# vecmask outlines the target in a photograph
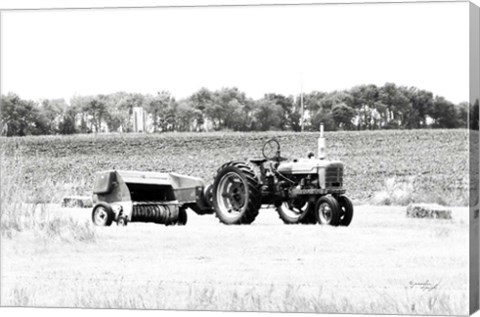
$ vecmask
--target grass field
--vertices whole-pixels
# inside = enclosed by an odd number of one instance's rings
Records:
[[[260,156],[263,143],[271,137],[279,138],[283,155],[290,158],[305,157],[308,150],[316,151],[317,133],[266,132],[262,133],[173,133],[149,135],[84,135],[68,137],[54,136],[4,139],[2,143],[3,158],[1,171],[14,172],[22,175],[22,187],[27,190],[29,199],[44,202],[58,202],[63,194],[89,194],[92,186],[93,174],[99,170],[116,168],[155,171],[172,171],[200,177],[211,183],[219,166],[228,161]],[[411,192],[409,196],[416,201],[436,202],[448,205],[468,205],[468,130],[409,130],[405,131],[371,131],[326,133],[328,158],[342,160],[345,164],[345,184],[351,197],[358,201],[367,201],[380,191],[385,190],[387,179]]]
[[[280,133],[261,133],[126,135],[10,138],[2,140],[1,183],[2,205],[1,234],[1,305],[37,306],[195,309],[378,313],[466,314],[468,305],[468,208],[453,207],[453,220],[414,219],[405,217],[405,206],[372,206],[368,204],[405,204],[412,201],[435,202],[453,206],[465,206],[468,200],[468,132],[464,130],[427,130],[423,131],[374,131],[326,133],[328,158],[340,159],[346,164],[345,184],[356,206],[353,222],[349,228],[284,225],[272,209],[263,210],[252,226],[221,226],[213,216],[198,216],[190,212],[188,226],[182,227],[132,223],[127,227],[93,228],[89,209],[61,209],[56,204],[64,194],[89,194],[94,171],[113,168],[179,172],[212,180],[215,170],[225,161],[261,155],[262,143],[274,135],[280,140],[285,157],[299,157],[316,148],[316,134]]]
[[[68,231],[51,236],[29,232],[2,241],[2,305],[41,306],[193,309],[234,310],[251,311],[256,310],[310,312],[459,314],[467,314],[468,221],[466,208],[454,208],[454,220],[411,219],[405,217],[405,210],[401,207],[362,206],[357,208],[353,224],[347,228],[283,225],[273,210],[262,210],[254,225],[237,227],[220,225],[215,217],[190,214],[189,224],[184,227],[167,227],[150,224],[131,224],[127,227],[96,228],[94,237],[82,242],[70,238]],[[80,222],[89,221],[89,210],[75,209],[53,210],[51,216],[70,216]]]

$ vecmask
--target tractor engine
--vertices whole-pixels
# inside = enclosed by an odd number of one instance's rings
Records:
[[[321,194],[326,193],[331,190],[339,190],[343,189],[343,163],[338,161],[330,161],[315,159],[303,159],[299,160],[295,160],[292,162],[284,162],[279,165],[277,171],[289,181],[283,181],[289,183],[289,187],[293,185],[294,189],[292,191],[300,191],[300,193]]]

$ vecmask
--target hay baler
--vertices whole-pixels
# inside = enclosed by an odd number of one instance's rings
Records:
[[[106,170],[96,173],[93,191],[93,201],[92,220],[95,225],[102,226],[110,226],[114,220],[119,225],[125,225],[129,222],[149,222],[167,225],[184,225],[187,221],[186,208],[190,208],[199,214],[213,213],[209,191],[202,179],[174,173],[142,172],[137,171]]]

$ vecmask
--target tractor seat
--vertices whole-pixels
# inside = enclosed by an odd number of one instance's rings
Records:
[[[253,158],[249,160],[252,163],[258,165],[262,164],[268,161],[277,161],[279,162],[286,161],[289,159],[279,156],[281,157],[279,157],[269,160],[265,158]]]
[[[254,164],[259,165],[269,160],[265,159],[266,158],[251,158],[253,159],[248,160]]]

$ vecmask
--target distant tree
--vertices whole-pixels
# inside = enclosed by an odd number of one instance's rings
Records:
[[[203,126],[207,117],[212,120],[216,115],[216,111],[212,108],[214,108],[214,98],[213,94],[209,89],[205,88],[201,88],[200,90],[192,94],[188,99],[188,100],[194,109],[198,110],[196,113],[197,117],[195,120],[199,126]]]
[[[353,104],[353,98],[347,91],[335,91],[324,95],[318,101],[319,107],[312,118],[313,130],[317,131],[320,118],[325,121],[323,124],[331,130],[335,129],[338,127],[344,129],[352,129],[352,120],[356,114],[356,111],[352,108]]]
[[[273,129],[274,130],[279,130],[282,120],[282,111],[281,107],[271,100],[262,99],[256,102],[256,106],[254,112],[255,122],[255,126],[256,130],[265,131]]]
[[[332,112],[328,110],[319,110],[312,116],[311,121],[311,126],[308,128],[313,131],[319,131],[319,128],[322,123],[323,125],[325,130],[329,131],[333,131],[337,130],[337,126],[334,119],[333,118]]]
[[[355,115],[355,110],[343,103],[341,103],[334,106],[331,112],[331,116],[335,123],[339,128],[348,130],[352,129],[353,125],[352,121]]]
[[[196,120],[201,115],[200,111],[193,106],[189,100],[180,100],[177,105],[176,110],[176,126],[179,131],[197,131],[199,128]]]
[[[213,101],[210,105],[210,109],[207,108],[207,113],[214,123],[214,127],[217,129],[245,130],[248,119],[248,113],[251,107],[251,101],[246,96],[246,94],[235,87],[225,87],[219,90],[218,90],[213,93]],[[232,115],[236,113],[239,117]]]
[[[107,115],[107,104],[106,99],[104,95],[97,95],[84,105],[82,109],[88,116],[88,120],[90,121],[92,127],[95,132],[101,132],[101,125],[103,121]]]
[[[408,89],[404,87],[398,87],[392,83],[386,83],[384,86],[380,87],[378,97],[379,102],[386,107],[385,111],[381,113],[383,121],[384,122],[380,125],[384,128],[400,128],[404,123],[404,113],[409,111],[411,107],[410,101],[407,94]]]
[[[103,119],[107,126],[109,131],[120,131],[125,132],[131,130],[131,122],[133,102],[131,102],[131,95],[124,92],[116,92],[116,93],[105,95],[103,100],[106,104],[106,114]],[[143,101],[143,95],[142,98]]]
[[[240,102],[235,99],[229,103],[230,111],[228,123],[227,128],[231,129],[235,131],[251,131],[254,127],[254,117],[252,111],[254,107],[254,102],[250,101],[245,101],[245,104],[240,104]]]
[[[122,118],[123,118],[121,126],[122,131],[129,132],[133,131],[133,122],[132,118],[133,114],[133,108],[138,107],[147,108],[147,96],[139,93],[129,93],[120,100],[119,108],[123,114]]]
[[[93,96],[81,96],[75,95],[70,100],[70,108],[71,106],[76,116],[75,119],[76,123],[78,119],[77,131],[80,133],[88,133],[92,132],[92,129],[88,114],[84,109],[89,106],[87,104],[93,100]]]
[[[304,109],[305,113],[315,113],[322,109],[322,101],[325,97],[327,94],[323,92],[316,91],[312,91],[312,92],[306,94],[305,93],[303,97],[304,103]],[[300,96],[298,96],[296,100],[300,101]]]
[[[48,128],[46,118],[41,115],[39,108],[33,101],[22,100],[17,94],[10,93],[6,96],[2,96],[2,130],[6,136],[18,136],[35,135],[48,134]]]
[[[457,122],[456,127],[461,128],[468,128],[469,107],[469,102],[462,102],[456,106],[457,120]]]
[[[286,96],[279,94],[271,93],[265,95],[263,98],[274,102],[281,107],[282,111],[282,119],[279,127],[283,130],[293,130],[293,126],[298,125],[299,116],[295,115],[294,114],[296,108],[294,104],[293,96],[286,97]]]
[[[297,105],[290,115],[290,122],[289,122],[291,129],[292,130],[296,132],[302,131],[301,130],[301,111]]]
[[[381,117],[381,113],[376,109],[377,101],[379,101],[380,91],[375,85],[360,85],[362,86],[353,87],[349,92],[352,98],[352,107],[356,110],[357,114],[357,128],[362,130],[365,129],[371,129],[376,127]]]
[[[328,94],[323,92],[317,91],[313,91],[303,95],[303,110],[301,105],[302,97],[300,94],[296,98],[295,106],[295,110],[292,114],[292,130],[297,131],[301,131],[302,127],[302,120],[303,122],[303,126],[305,130],[312,129],[312,125],[315,125],[314,130],[318,130],[318,126],[316,122],[314,124],[314,118],[319,112],[326,113],[332,109],[325,109],[330,106],[324,102]]]
[[[69,109],[66,109],[59,124],[58,128],[58,132],[61,134],[74,134],[78,132],[76,126],[76,119],[75,121],[76,115],[75,108],[71,107],[67,108]]]
[[[457,127],[457,116],[454,104],[448,101],[444,97],[436,96],[434,100],[432,114],[433,126],[437,128],[453,128]]]
[[[155,96],[148,99],[147,104],[147,112],[151,115],[153,120],[154,132],[174,130],[175,122],[175,101],[171,96],[170,92],[166,91],[159,91]]]
[[[40,113],[43,117],[45,121],[45,126],[48,134],[54,134],[58,133],[60,121],[62,120],[63,115],[66,110],[68,106],[64,99],[46,99],[42,101],[40,108]]]
[[[376,129],[456,128],[469,126],[478,130],[478,100],[472,105],[466,103],[454,104],[442,97],[434,97],[431,92],[413,87],[397,86],[392,83],[386,83],[380,87],[373,85],[359,85],[348,90],[328,92],[314,91],[303,95],[303,109],[300,96],[287,96],[275,93],[265,94],[263,99],[254,101],[236,87],[226,87],[213,91],[206,88],[202,88],[185,99],[178,101],[167,91],[161,91],[154,95],[120,92],[108,95],[86,96],[74,96],[70,101],[70,107],[64,100],[47,99],[38,104],[32,101],[24,100],[13,93],[2,97],[2,135],[60,134],[99,132],[104,130],[129,132],[133,130],[133,107],[142,107],[152,119],[154,131],[175,131],[230,130],[239,131],[262,130],[287,130],[300,131],[304,122],[305,130],[318,130],[319,123],[323,123],[327,130]]]
[[[434,102],[433,93],[413,87],[408,90],[410,91],[409,98],[412,105],[414,117],[410,118],[410,128],[422,128],[426,127],[427,123],[426,118],[432,114]]]

